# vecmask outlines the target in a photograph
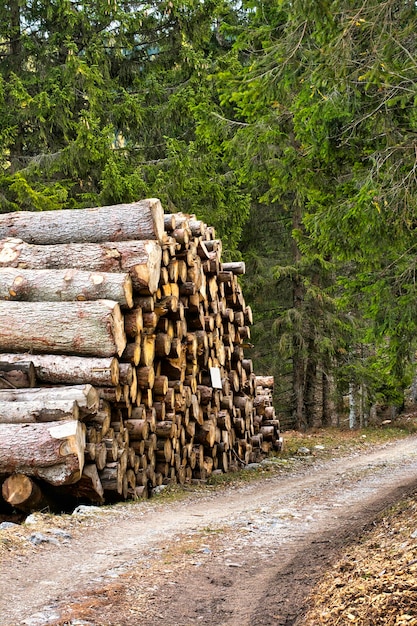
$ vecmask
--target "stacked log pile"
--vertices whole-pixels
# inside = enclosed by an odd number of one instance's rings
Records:
[[[221,263],[222,245],[211,228],[191,215],[164,214],[159,200],[153,199],[127,205],[55,212],[6,214],[0,217],[0,472],[3,498],[15,506],[30,510],[46,503],[41,485],[51,485],[62,493],[95,502],[146,495],[148,489],[163,483],[204,481],[214,472],[224,472],[260,459],[271,450],[279,450],[282,442],[271,399],[272,377],[255,377],[251,361],[243,353],[250,339],[251,309],[246,305],[237,276],[244,272],[244,263]]]

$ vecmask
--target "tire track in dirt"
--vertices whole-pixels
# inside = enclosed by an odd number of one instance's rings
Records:
[[[349,544],[382,509],[417,488],[417,436],[330,461],[320,461],[286,475],[271,475],[244,486],[204,495],[192,495],[177,503],[158,501],[117,507],[93,519],[78,520],[68,543],[56,545],[42,544],[28,554],[2,560],[1,569],[0,626],[41,626],[45,624],[75,624],[82,616],[95,626],[124,626],[144,624],[148,626],[270,626],[286,626],[297,623],[303,613],[308,592],[344,545]],[[186,550],[170,557],[170,550],[192,540],[194,544],[190,555]],[[116,584],[117,592],[109,603],[109,594]],[[177,560],[171,565],[165,565],[168,557]]]

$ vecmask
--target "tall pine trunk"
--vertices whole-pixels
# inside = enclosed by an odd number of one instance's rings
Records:
[[[324,427],[332,425],[333,421],[333,417],[334,409],[332,399],[332,387],[333,381],[330,376],[327,372],[323,371],[322,376],[322,424]]]
[[[9,51],[9,72],[21,76],[21,71],[23,58],[22,53],[21,28],[21,12],[19,0],[11,0],[9,4],[10,28],[9,34],[10,40]],[[22,152],[24,132],[23,128],[16,134],[15,145],[11,146],[10,155],[10,171],[15,172],[21,168],[20,159]]]
[[[298,430],[305,429],[307,425],[306,421],[304,395],[305,393],[305,374],[306,366],[305,351],[301,335],[301,329],[296,328],[293,335],[292,348],[293,384],[293,415],[294,427]],[[297,316],[302,320],[305,295],[305,289],[301,278],[297,273],[292,280],[293,302],[293,308]],[[301,228],[301,207],[295,201],[293,216],[293,230]],[[292,247],[294,266],[301,262],[301,253],[295,240],[296,239],[292,239]]]
[[[308,342],[308,352],[305,379],[305,419],[307,427],[310,428],[314,426],[315,418],[318,413],[317,400],[316,401],[317,387],[317,367],[314,352],[315,347],[313,339]]]

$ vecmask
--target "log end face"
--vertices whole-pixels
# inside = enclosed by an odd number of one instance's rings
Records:
[[[28,476],[21,474],[13,474],[5,480],[2,486],[2,495],[5,501],[15,506],[17,506],[29,499],[32,493],[32,486],[33,484],[31,480]]]
[[[129,308],[133,308],[134,304],[133,295],[133,287],[131,278],[127,273],[123,282],[123,290],[125,299],[126,300],[122,303]]]
[[[137,275],[138,281],[143,283],[151,295],[157,291],[159,283],[161,269],[162,251],[161,246],[157,243],[152,241],[148,241],[145,246],[148,257],[147,265],[137,266]]]
[[[152,216],[154,227],[155,236],[158,242],[161,243],[164,237],[165,229],[164,217],[164,213],[162,205],[159,199],[155,198],[152,198],[145,201],[149,203],[150,211]]]
[[[125,350],[127,344],[127,340],[125,332],[124,323],[124,318],[121,312],[120,305],[116,302],[112,312],[113,324],[113,336],[117,354],[120,358]]]
[[[80,480],[83,471],[85,460],[86,432],[86,426],[82,423],[78,421],[71,421],[52,426],[49,431],[52,438],[62,439],[59,452],[61,457],[67,457],[67,462],[62,463],[62,471],[60,465],[53,466],[48,469],[51,474],[49,478],[49,482],[55,481],[51,484],[71,484]],[[70,464],[71,457],[73,457],[74,462]],[[62,478],[63,482],[59,482]]]

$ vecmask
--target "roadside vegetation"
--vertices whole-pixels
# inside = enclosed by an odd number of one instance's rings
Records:
[[[106,2],[47,0],[24,3],[12,0],[0,8],[0,212],[55,210],[131,202],[146,197],[159,197],[167,212],[186,211],[214,226],[224,245],[224,260],[241,258],[246,264],[244,295],[254,312],[251,355],[256,373],[276,376],[275,403],[285,429],[332,425],[344,402],[349,404],[351,423],[364,424],[371,406],[402,407],[405,389],[412,384],[417,332],[415,309],[416,146],[415,76],[417,4],[395,0],[256,1],[206,0]]]
[[[364,626],[411,626],[417,624],[417,495],[401,502],[386,512],[350,546],[341,557],[325,575],[321,583],[313,592],[310,599],[311,609],[303,620],[303,626],[317,626],[321,624],[331,626],[353,624]]]

